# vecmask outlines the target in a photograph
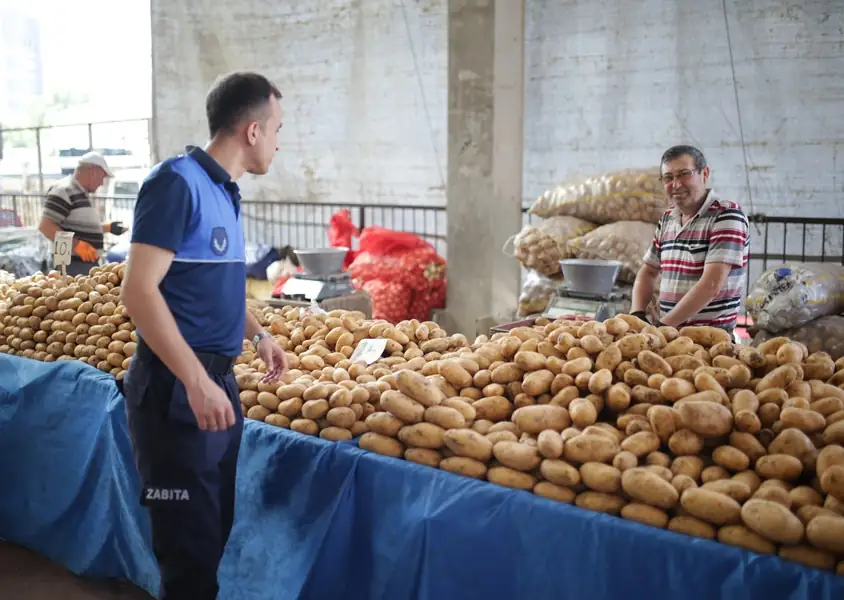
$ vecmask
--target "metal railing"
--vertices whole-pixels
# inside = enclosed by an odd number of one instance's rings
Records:
[[[289,245],[299,249],[328,246],[327,229],[331,216],[341,210],[349,209],[351,220],[359,230],[369,226],[379,226],[415,234],[430,242],[443,257],[447,256],[447,217],[445,207],[432,205],[388,205],[325,203],[293,203],[244,200],[242,204],[243,226],[247,242],[278,247]],[[751,241],[747,282],[747,291],[763,272],[774,265],[786,262],[823,262],[844,264],[844,218],[771,217],[763,215],[750,215]],[[39,194],[0,194],[0,211],[13,211],[23,226],[37,226],[40,219],[44,196]],[[131,228],[135,197],[95,197],[103,222],[121,221]],[[523,224],[537,224],[542,220],[524,211]]]

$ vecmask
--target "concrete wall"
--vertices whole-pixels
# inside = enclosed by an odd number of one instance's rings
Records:
[[[270,174],[258,182],[245,181],[245,197],[286,201],[444,204],[446,145],[446,24],[444,0],[343,0],[267,2],[256,0],[197,0],[193,2],[152,1],[154,110],[159,157],[178,151],[187,143],[202,143],[206,137],[204,122],[204,95],[217,74],[236,69],[257,69],[273,79],[284,93],[283,108],[286,112],[282,147]]]
[[[709,156],[717,189],[752,212],[786,215],[844,216],[844,177],[838,173],[844,132],[844,0],[727,0],[726,16],[720,0],[610,0],[598,3],[587,0],[527,0],[524,194],[528,200],[572,173],[655,164],[663,148],[682,141],[700,145]],[[446,153],[446,0],[290,0],[281,4],[247,0],[197,0],[193,3],[152,0],[155,133],[160,154],[176,152],[186,143],[204,141],[203,97],[216,74],[236,68],[257,68],[272,77],[286,93],[284,145],[271,174],[259,183],[246,181],[247,197],[285,200],[398,203],[443,203]]]

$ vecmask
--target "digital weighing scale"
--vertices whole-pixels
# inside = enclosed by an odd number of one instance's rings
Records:
[[[328,275],[317,275],[306,273],[299,273],[287,280],[282,287],[280,299],[289,301],[308,302],[320,302],[327,299],[353,294],[355,289],[352,283],[350,274],[345,272]]]
[[[569,289],[563,285],[552,298],[543,316],[552,319],[571,317],[585,317],[598,321],[603,321],[616,315],[629,312],[631,301],[632,288],[617,288],[607,294],[596,294],[580,292]]]

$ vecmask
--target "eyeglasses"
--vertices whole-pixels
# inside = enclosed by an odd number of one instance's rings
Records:
[[[674,174],[670,173],[667,173],[660,176],[660,181],[665,184],[670,184],[677,180],[688,180],[689,177],[694,174],[700,172],[700,169],[695,169],[693,170],[684,170]]]

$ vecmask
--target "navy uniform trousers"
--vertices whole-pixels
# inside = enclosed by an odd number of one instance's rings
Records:
[[[167,600],[214,600],[218,592],[217,570],[233,523],[236,467],[243,426],[238,387],[232,370],[234,359],[217,355],[196,353],[213,380],[225,390],[233,405],[237,423],[229,430],[214,432],[200,430],[189,404],[184,386],[144,343],[140,342],[123,386],[125,395],[129,428],[142,485],[141,503],[148,507],[151,520],[153,548],[161,571],[162,599]]]

